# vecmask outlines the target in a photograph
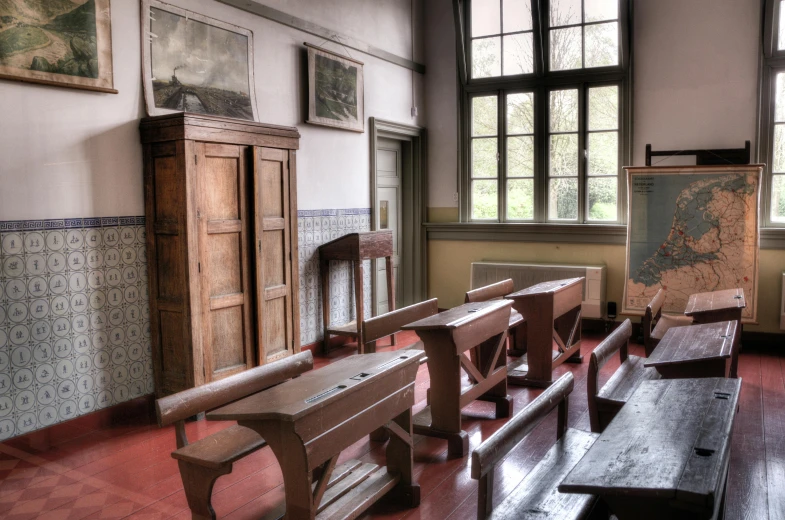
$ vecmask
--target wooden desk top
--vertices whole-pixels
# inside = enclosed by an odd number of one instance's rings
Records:
[[[426,354],[418,350],[398,351],[350,356],[320,369],[307,372],[299,377],[217,409],[207,414],[209,420],[219,420],[256,421],[274,419],[282,421],[294,421],[352,393],[361,391],[378,379],[412,363],[419,364],[419,359]]]
[[[510,294],[504,297],[508,299],[516,299],[540,294],[551,293],[557,293],[575,285],[583,283],[584,277],[579,277],[575,278],[543,282]]]
[[[342,236],[319,246],[319,254],[321,259],[346,260],[354,260],[371,259],[389,256],[392,254],[393,242],[392,230],[375,231],[352,233]]]
[[[493,313],[504,307],[511,308],[512,302],[508,300],[491,300],[491,301],[468,303],[458,306],[448,310],[403,326],[401,330],[420,330],[453,329],[466,325],[475,320]]]
[[[714,323],[671,328],[667,331],[658,345],[644,364],[645,367],[653,367],[678,364],[688,362],[725,358],[729,358],[738,325],[736,321],[725,321]]]
[[[730,439],[741,387],[741,379],[705,378],[644,381],[586,454],[559,486],[560,492],[663,498],[679,503],[689,503],[712,510],[715,501],[720,499],[724,469],[730,453]]]
[[[743,288],[725,290],[692,294],[689,298],[684,314],[688,316],[692,316],[696,314],[723,310],[742,309],[746,307],[746,303]]]

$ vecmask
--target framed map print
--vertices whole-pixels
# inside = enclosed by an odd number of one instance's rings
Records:
[[[0,78],[114,93],[112,55],[110,0],[1,0],[0,5]]]
[[[362,133],[364,129],[364,86],[363,63],[305,43],[308,48],[308,123],[345,129]]]
[[[661,287],[666,293],[663,313],[683,313],[690,294],[737,288],[743,288],[747,305],[742,314],[743,322],[757,322],[759,236],[758,208],[760,183],[763,165],[626,167],[629,196],[625,286],[622,313],[642,315],[648,303]]]
[[[177,112],[199,113],[254,121],[258,121],[253,74],[253,33],[249,30],[238,27],[154,0],[142,0],[143,79],[147,113],[151,116]]]

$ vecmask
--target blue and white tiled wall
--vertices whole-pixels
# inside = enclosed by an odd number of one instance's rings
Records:
[[[145,245],[144,217],[96,218],[0,222],[0,440],[32,431],[153,392]]]
[[[0,440],[30,432],[153,392],[146,262],[144,217],[118,217],[0,222]],[[301,345],[312,343],[322,338],[321,294],[317,246],[349,233],[370,230],[370,209],[361,209],[305,210],[298,213],[301,323]],[[331,321],[340,324],[354,318],[353,278],[348,262],[335,262],[331,267]],[[370,315],[370,263],[366,262],[364,285],[366,317]]]

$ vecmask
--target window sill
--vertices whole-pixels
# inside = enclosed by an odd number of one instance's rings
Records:
[[[627,225],[611,224],[557,224],[535,223],[488,223],[476,222],[468,223],[453,222],[449,223],[424,223],[427,240],[481,241],[513,241],[536,242],[576,243],[626,245]],[[785,250],[785,228],[762,228],[760,232],[760,249]]]

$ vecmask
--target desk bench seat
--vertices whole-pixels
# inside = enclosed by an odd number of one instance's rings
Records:
[[[659,289],[647,306],[641,322],[643,332],[645,352],[646,357],[649,357],[667,331],[671,328],[691,325],[694,321],[691,317],[680,315],[667,315],[662,313],[662,308],[665,300],[666,294],[663,289]]]
[[[602,401],[614,403],[618,403],[619,407],[626,403],[642,381],[648,380],[661,379],[659,372],[655,369],[645,367],[646,358],[630,355],[624,363],[618,368],[607,382],[598,392],[596,398]]]
[[[234,462],[247,455],[265,446],[266,442],[257,432],[249,428],[235,424],[200,440],[195,441],[171,453],[172,457],[178,460],[212,469],[220,469],[230,465]]]
[[[522,411],[510,420],[473,452],[471,468],[472,478],[479,481],[477,519],[532,519],[575,520],[588,518],[597,503],[597,496],[582,494],[562,493],[558,491],[559,484],[581,459],[598,438],[599,434],[566,428],[568,397],[574,386],[574,376],[569,372],[556,381]],[[535,467],[498,506],[493,507],[493,479],[496,465],[542,421],[553,409],[558,407],[557,441]]]

